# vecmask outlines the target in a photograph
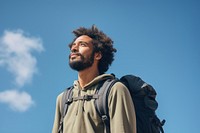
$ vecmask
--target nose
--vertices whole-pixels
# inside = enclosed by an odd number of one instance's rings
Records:
[[[71,50],[72,53],[78,52],[78,45],[77,44],[73,44],[70,50]]]

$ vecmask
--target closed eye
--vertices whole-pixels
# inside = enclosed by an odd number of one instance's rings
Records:
[[[84,42],[80,42],[79,45],[84,47],[89,45],[87,44],[89,43]]]

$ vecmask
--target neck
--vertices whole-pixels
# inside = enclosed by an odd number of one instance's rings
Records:
[[[81,87],[82,88],[87,84],[93,80],[93,79],[99,75],[99,73],[97,69],[93,69],[93,67],[91,67],[86,69],[82,71],[79,71],[78,74],[78,80]]]

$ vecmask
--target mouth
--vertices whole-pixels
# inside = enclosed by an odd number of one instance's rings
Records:
[[[71,58],[69,59],[74,59],[78,56],[80,56],[80,54],[78,53],[71,53],[69,57]]]

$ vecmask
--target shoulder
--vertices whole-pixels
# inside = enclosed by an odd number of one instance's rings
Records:
[[[133,103],[131,95],[128,89],[124,84],[120,82],[116,82],[112,87],[109,94],[108,99],[108,104],[110,109],[113,108],[117,109],[118,108],[122,109],[123,108],[125,109],[127,106],[128,110],[132,111],[130,110],[133,110],[130,108],[133,108]]]
[[[64,91],[58,95],[57,98],[56,102],[57,108],[61,109],[62,103],[62,99],[64,92]]]
[[[64,91],[60,93],[57,97],[57,101],[61,101],[62,97],[64,93]]]
[[[108,95],[115,95],[122,96],[127,95],[125,96],[130,95],[128,88],[122,83],[120,82],[116,82],[112,87],[110,91],[110,94]]]
[[[117,82],[113,85],[111,90],[114,91],[128,91],[128,89],[124,84],[119,81],[120,82]]]

